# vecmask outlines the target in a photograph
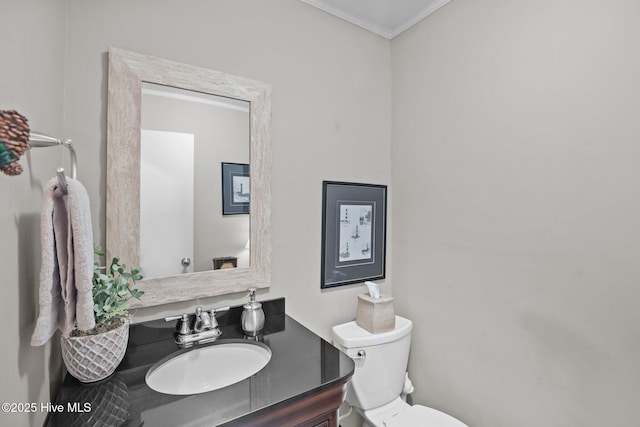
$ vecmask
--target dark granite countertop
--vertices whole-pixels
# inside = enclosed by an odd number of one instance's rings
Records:
[[[262,302],[266,317],[265,328],[259,340],[272,350],[272,358],[262,370],[245,380],[221,389],[205,393],[185,396],[163,394],[150,389],[145,382],[145,374],[157,361],[179,349],[173,339],[175,322],[166,322],[162,319],[131,325],[129,343],[124,359],[114,374],[109,378],[95,384],[83,384],[68,374],[54,403],[64,405],[64,412],[50,413],[44,425],[50,427],[90,426],[163,427],[192,426],[240,426],[247,420],[314,394],[334,385],[344,383],[353,375],[354,365],[352,360],[321,338],[284,313],[284,299]],[[240,305],[217,315],[223,335],[217,342],[244,337],[239,321],[242,310]]]

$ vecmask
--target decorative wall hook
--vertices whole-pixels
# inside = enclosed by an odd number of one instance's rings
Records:
[[[19,175],[23,170],[22,166],[18,163],[18,159],[25,153],[29,146],[29,141],[30,131],[27,118],[14,110],[0,110],[0,170],[6,174],[12,176]]]

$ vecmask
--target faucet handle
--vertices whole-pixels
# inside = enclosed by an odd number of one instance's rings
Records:
[[[191,331],[189,323],[189,317],[187,314],[183,314],[179,316],[173,316],[165,318],[165,321],[170,322],[168,321],[178,320],[179,328],[179,335],[187,335],[191,333]]]
[[[179,328],[179,335],[186,335],[190,334],[191,331],[189,323],[189,316],[185,313],[183,314],[174,316],[166,317],[165,320],[167,322],[178,320]]]
[[[189,323],[189,316],[186,314],[182,314],[180,332],[179,330],[180,335],[187,335],[191,333],[191,331]]]
[[[228,311],[230,310],[230,306],[223,306],[225,307],[215,308],[211,309],[210,312],[212,316],[219,312]]]
[[[218,322],[215,315],[219,312],[228,311],[230,310],[230,306],[226,306],[224,307],[217,308],[213,308],[209,311],[210,321],[210,327],[211,329],[219,327],[218,326]]]

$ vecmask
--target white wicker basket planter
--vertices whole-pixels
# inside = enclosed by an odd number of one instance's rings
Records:
[[[99,381],[106,378],[112,374],[122,360],[126,351],[129,334],[129,322],[125,322],[117,328],[100,334],[75,337],[61,338],[62,356],[68,372],[80,381],[86,383]]]

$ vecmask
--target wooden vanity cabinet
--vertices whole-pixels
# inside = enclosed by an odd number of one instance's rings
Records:
[[[267,412],[263,412],[247,421],[242,420],[238,425],[245,427],[338,427],[338,409],[343,402],[346,390],[346,383],[336,384],[315,394],[301,398],[287,405],[282,406]]]
[[[315,419],[303,423],[296,426],[297,427],[327,427],[338,426],[337,419],[337,410],[329,414],[325,414],[315,418]]]

